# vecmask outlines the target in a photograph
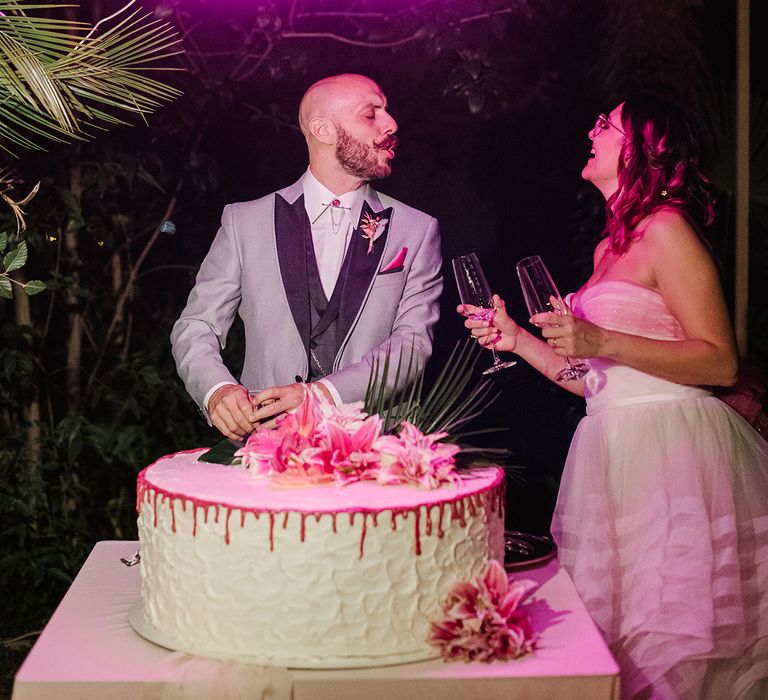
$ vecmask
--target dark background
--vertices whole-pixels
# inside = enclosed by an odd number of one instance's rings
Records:
[[[177,26],[187,53],[166,63],[185,70],[159,76],[183,89],[185,95],[139,123],[95,133],[91,142],[52,146],[44,153],[25,153],[11,164],[28,185],[42,179],[41,192],[28,207],[29,275],[50,281],[52,290],[32,299],[33,329],[19,329],[11,302],[0,301],[0,419],[4,437],[0,439],[0,578],[5,606],[1,630],[5,684],[97,539],[135,539],[134,489],[137,471],[162,454],[216,442],[217,434],[203,423],[175,374],[167,338],[216,230],[224,204],[256,198],[294,182],[306,168],[306,152],[294,115],[303,92],[315,79],[338,72],[360,72],[377,80],[386,94],[402,140],[391,177],[376,188],[437,217],[442,229],[445,285],[430,378],[466,333],[454,310],[458,300],[449,259],[476,251],[492,284],[520,324],[528,319],[514,274],[514,261],[531,254],[542,254],[563,294],[576,289],[589,275],[592,251],[603,229],[603,197],[579,176],[591,149],[587,134],[599,112],[609,112],[629,90],[643,89],[668,95],[686,104],[699,119],[707,139],[710,169],[719,192],[718,220],[711,233],[729,301],[732,297],[734,161],[735,3],[726,1],[560,2],[533,0],[442,2],[254,2],[243,0],[143,0],[142,7]],[[544,380],[522,362],[492,378],[500,393],[477,426],[504,428],[485,443],[508,448],[515,471],[508,488],[508,527],[546,534],[569,439],[583,411],[583,401]],[[750,362],[766,369],[768,314],[765,298],[768,109],[764,108],[765,81],[761,18],[752,13],[752,157]],[[22,418],[32,396],[40,402],[42,417],[33,468],[29,466],[29,428]],[[112,13],[122,2],[94,0],[66,16],[92,21]],[[75,313],[83,322],[82,348],[73,373],[71,323]],[[137,274],[111,337],[107,330],[116,316],[116,301],[132,268]],[[158,237],[137,265],[155,227],[167,217],[175,223],[176,235]],[[237,328],[226,351],[234,363],[242,347]],[[60,244],[66,227],[77,232],[75,251]]]

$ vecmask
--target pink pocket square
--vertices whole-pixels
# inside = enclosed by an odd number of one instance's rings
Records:
[[[394,259],[384,267],[381,271],[383,273],[402,267],[404,263],[408,249],[404,245]]]

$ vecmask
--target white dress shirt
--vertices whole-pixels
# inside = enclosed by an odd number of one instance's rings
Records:
[[[353,230],[359,220],[368,185],[337,196],[317,180],[308,167],[302,181],[305,209],[311,225],[311,232],[320,280],[327,299],[331,297],[343,263],[347,247]],[[340,394],[328,379],[319,379],[329,391],[337,405],[341,404]],[[207,412],[209,399],[218,388],[233,382],[222,382],[213,386],[205,395],[204,404]]]
[[[308,169],[303,179],[304,205],[311,224],[313,244],[321,283],[327,299],[330,299],[342,265],[351,234],[359,219],[366,190],[365,186],[353,191],[337,195],[320,183]]]

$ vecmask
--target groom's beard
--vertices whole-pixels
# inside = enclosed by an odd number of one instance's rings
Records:
[[[390,148],[394,150],[397,146],[398,140],[394,135],[388,136],[370,146],[356,139],[339,125],[337,125],[338,139],[336,150],[336,157],[343,170],[350,175],[366,181],[387,178],[391,173],[391,166],[389,160],[379,163],[379,152]]]

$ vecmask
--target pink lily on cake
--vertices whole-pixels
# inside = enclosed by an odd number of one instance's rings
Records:
[[[333,470],[337,483],[344,484],[368,478],[378,470],[380,456],[375,444],[380,434],[382,422],[378,416],[369,416],[354,430],[346,430],[342,421],[329,420],[326,427],[330,465]]]
[[[537,585],[531,580],[509,580],[506,572],[500,563],[492,559],[483,577],[474,582],[459,582],[450,591],[442,607],[445,619],[432,623],[428,642],[439,649],[443,657],[449,660],[477,661],[508,660],[521,656],[536,649],[538,636],[533,630],[528,612],[521,603]]]
[[[268,475],[277,483],[297,485],[330,482],[347,483],[365,478],[365,472],[378,467],[379,453],[373,447],[380,433],[381,421],[377,416],[369,416],[363,412],[361,403],[336,407],[315,389],[308,389],[304,400],[295,410],[278,419],[276,428],[254,432],[244,446],[234,454],[240,458],[240,466],[255,473]]]
[[[240,458],[240,466],[255,473],[269,475],[275,482],[293,485],[332,482],[342,485],[363,480],[375,480],[383,484],[397,484],[410,483],[431,489],[447,483],[452,484],[461,480],[455,473],[455,455],[460,449],[457,445],[439,443],[448,433],[424,434],[412,424],[403,421],[400,435],[382,435],[383,420],[377,415],[368,415],[362,409],[362,403],[337,407],[315,388],[309,388],[302,403],[292,412],[278,419],[276,428],[257,431],[249,437],[244,447],[234,454]]]
[[[403,420],[400,436],[384,435],[378,440],[377,447],[381,452],[381,464],[377,476],[378,484],[417,483],[423,488],[432,489],[446,483],[454,483],[460,480],[455,473],[455,455],[461,450],[458,445],[438,442],[449,435],[444,432],[425,435],[415,426]]]

